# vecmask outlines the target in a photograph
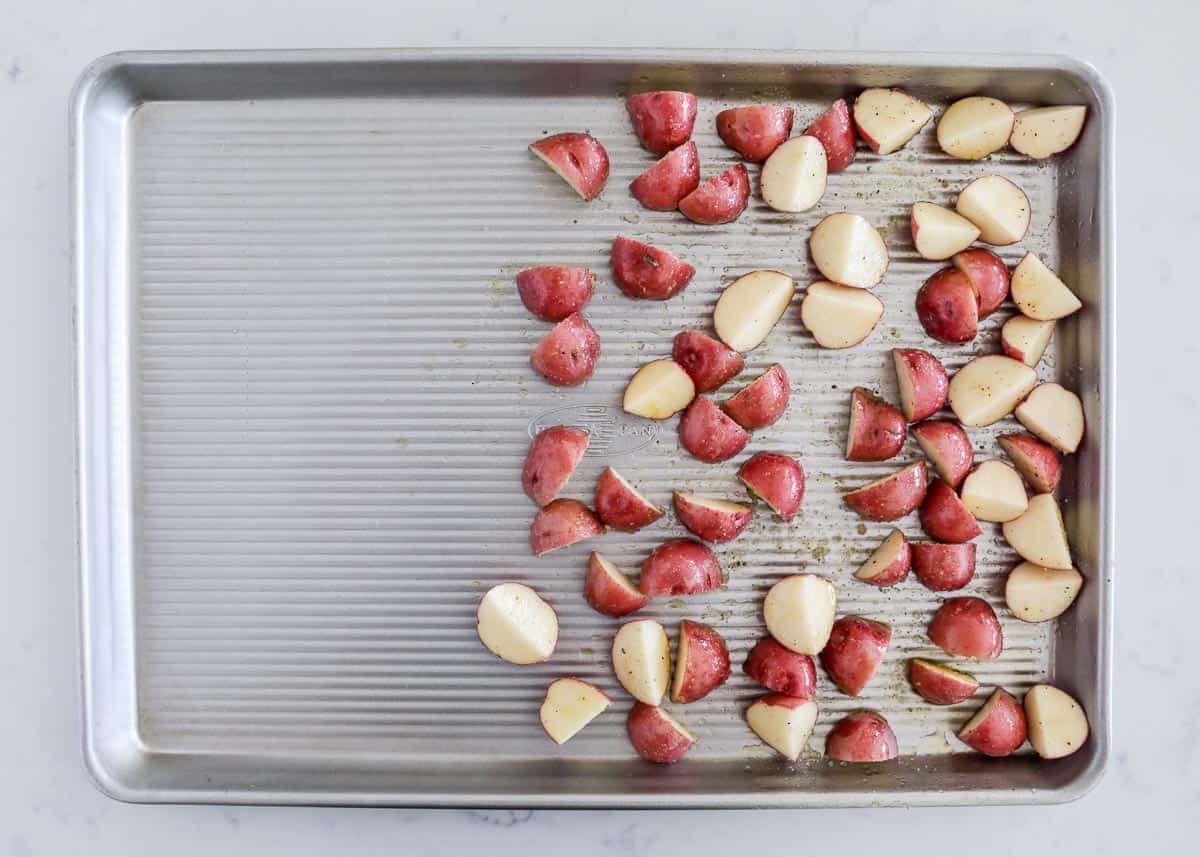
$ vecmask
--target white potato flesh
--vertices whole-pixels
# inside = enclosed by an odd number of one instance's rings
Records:
[[[917,202],[912,207],[910,217],[915,249],[922,258],[937,261],[948,259],[970,246],[980,236],[980,230],[970,221],[953,211],[929,202]]]
[[[1019,359],[1028,366],[1035,367],[1040,361],[1052,337],[1055,326],[1054,320],[1042,321],[1029,318],[1023,315],[1016,315],[1007,320],[1001,329],[1001,338],[1007,352],[1011,350],[1021,355]]]
[[[548,687],[540,712],[540,720],[548,735],[558,744],[565,743],[611,704],[611,699],[592,684],[573,678],[563,678],[553,681]]]
[[[1024,237],[1028,229],[1031,217],[1030,204],[1024,191],[1006,178],[996,175],[987,175],[974,180],[963,189],[956,200],[956,211],[980,228],[980,241],[994,245],[1001,246],[1016,243]]]
[[[1085,430],[1084,415],[1081,401],[1076,394],[1056,383],[1043,383],[1033,390],[1027,398],[1016,409],[1017,419],[1033,434],[1063,453],[1074,453],[1078,448]]]
[[[948,402],[960,421],[967,427],[981,427],[990,425],[1009,415],[1037,384],[1037,372],[1020,361],[1002,355],[987,355],[972,360],[960,369],[949,382]]]
[[[983,158],[1003,148],[1008,142],[1014,126],[1014,113],[1008,105],[998,99],[981,96],[972,96],[955,101],[944,113],[938,123],[936,133],[939,145],[947,154],[960,159],[975,160]]]
[[[1056,320],[1073,314],[1082,307],[1082,303],[1064,282],[1035,254],[1027,253],[1014,269],[1011,279],[1011,295],[1014,302],[1024,315],[1037,320]]]
[[[1023,559],[1049,568],[1072,569],[1069,545],[1060,508],[1054,496],[1049,494],[1039,494],[1030,499],[1026,512],[1019,517],[1002,525],[1003,534],[1010,545]]]
[[[629,413],[653,419],[666,419],[686,407],[695,396],[694,382],[684,369],[671,359],[662,359],[644,365],[635,374],[626,387],[623,399],[623,409]]]
[[[814,263],[826,279],[838,284],[861,288],[871,288],[881,281],[888,267],[889,255],[881,234],[862,216],[846,212],[837,212],[822,219],[813,230],[809,244]]]
[[[1082,588],[1083,578],[1080,572],[1074,568],[1062,569],[1052,569],[1030,562],[1023,562],[1011,571],[1006,582],[1005,596],[1008,607],[1017,618],[1030,623],[1049,621],[1061,615],[1073,604]]]
[[[800,136],[788,140],[779,146],[768,158],[761,169],[760,188],[763,200],[769,207],[778,211],[793,213],[803,212],[815,206],[820,200],[825,190],[827,175],[827,161],[825,149],[817,138],[810,136]]]
[[[558,621],[554,610],[531,587],[516,583],[503,583],[492,588],[484,596],[477,609],[477,632],[483,645],[497,656],[511,663],[523,665],[541,662],[548,659],[554,651],[558,636]]]
[[[833,349],[847,348],[863,342],[874,329],[884,312],[884,304],[871,293],[858,288],[843,286],[825,281],[819,281],[810,285],[801,304],[801,321],[821,347]]]
[[[626,624],[619,629],[612,644],[612,661],[615,674],[622,685],[634,698],[649,705],[658,705],[669,686],[670,661],[669,642],[666,632],[660,624],[652,620],[638,620]]]
[[[723,290],[714,310],[714,326],[719,338],[734,351],[744,352],[752,350],[764,341],[789,305],[796,288],[795,280],[778,271],[761,270],[749,273],[739,278]]]
[[[775,584],[765,598],[763,608],[767,629],[778,642],[795,652],[812,655],[818,654],[824,647],[831,633],[836,610],[837,598],[836,588],[830,581],[812,574],[788,576]]]
[[[1040,684],[1033,687],[1027,692],[1024,701],[1030,743],[1039,756],[1046,759],[1062,758],[1078,751],[1086,742],[1090,732],[1086,714],[1081,705],[1072,696],[1051,685]]]
[[[817,703],[809,699],[793,707],[769,704],[766,700],[758,700],[746,710],[746,719],[749,726],[760,739],[790,761],[795,761],[803,751],[812,733],[818,713]]]
[[[872,150],[880,154],[889,154],[901,148],[917,134],[931,118],[933,111],[927,104],[900,90],[883,88],[872,88],[864,91],[855,99],[853,110],[853,116],[860,135]]]
[[[961,500],[978,520],[996,523],[1003,523],[1019,517],[1028,508],[1028,500],[1023,481],[1015,469],[1000,460],[989,460],[983,462],[968,475],[962,484]]]
[[[1076,142],[1081,134],[1087,113],[1087,107],[1078,105],[1035,108],[1017,113],[1010,140],[1013,149],[1034,159],[1043,159],[1066,150]]]

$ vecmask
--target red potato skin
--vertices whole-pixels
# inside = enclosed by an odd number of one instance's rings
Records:
[[[918,293],[916,299],[916,309],[919,320],[928,334],[939,341],[952,344],[958,344],[971,341],[977,335],[979,306],[974,291],[965,275],[953,268],[943,268],[928,278]]]
[[[979,319],[983,319],[999,308],[1008,297],[1010,289],[1010,274],[1004,262],[992,251],[981,248],[970,248],[953,256],[951,261],[955,268],[965,275],[977,299]]]
[[[727,460],[741,452],[749,441],[750,434],[705,396],[697,396],[685,411],[680,420],[678,429],[681,445],[696,458],[707,463],[714,463]]]
[[[594,493],[594,505],[597,513],[603,523],[614,529],[625,532],[635,532],[656,521],[663,516],[662,510],[646,504],[637,496],[631,493],[616,475],[610,466],[600,476]]]
[[[831,173],[842,171],[854,161],[856,154],[856,138],[849,107],[844,99],[837,99],[830,108],[813,122],[804,133],[817,138],[825,148],[827,161],[827,171]]]
[[[898,373],[902,370],[914,387],[913,405],[912,412],[904,413],[909,423],[924,420],[944,407],[947,401],[949,380],[946,371],[936,357],[926,351],[918,349],[894,349],[893,353]]]
[[[702,593],[718,588],[721,584],[722,572],[716,556],[707,546],[690,539],[682,539],[664,543],[652,551],[643,564],[639,584],[640,589],[646,596],[677,596]]]
[[[954,490],[945,481],[935,479],[929,486],[920,511],[920,518],[923,529],[930,538],[940,542],[955,544],[968,542],[981,534],[982,530],[974,516]],[[914,544],[914,565],[917,563]]]
[[[695,142],[688,141],[664,155],[661,159],[632,181],[629,187],[631,195],[646,209],[661,211],[673,211],[682,199],[697,189],[700,181],[699,155]]]
[[[977,597],[964,596],[949,599],[940,606],[929,624],[928,633],[931,641],[949,654],[976,659],[996,659],[1003,649],[1003,635],[999,621],[988,603]]]
[[[743,356],[716,339],[695,331],[683,331],[675,336],[672,357],[691,377],[698,393],[706,393],[717,389],[742,371],[744,360]]]
[[[902,469],[879,481],[871,483],[844,496],[844,502],[862,517],[879,522],[893,521],[908,514],[920,506],[925,497],[927,488],[927,475],[924,461]]]
[[[677,518],[690,531],[703,540],[714,543],[724,543],[733,540],[745,530],[751,519],[752,513],[749,508],[736,512],[721,512],[693,504],[684,499],[677,491],[674,495],[674,506]]]
[[[846,616],[835,621],[828,642],[820,654],[822,666],[838,688],[848,696],[858,696],[875,673],[890,642],[891,634],[890,628],[885,624],[857,616]]]
[[[955,489],[959,487],[973,465],[974,452],[968,435],[958,423],[947,420],[934,420],[920,423],[912,428],[913,435],[941,478]]]
[[[937,705],[952,705],[963,701],[973,695],[980,683],[972,676],[957,670],[952,670],[959,678],[948,677],[937,669],[939,665],[934,662],[918,658],[909,661],[907,674],[910,684],[917,695],[927,702]]]
[[[1027,735],[1027,721],[1022,705],[1004,689],[998,688],[983,706],[991,710],[970,732],[965,728],[958,733],[958,737],[978,752],[991,757],[1004,757],[1012,754],[1025,742]]]
[[[970,582],[974,575],[976,562],[976,547],[975,543],[951,544],[929,543],[912,543],[913,571],[922,584],[932,591],[951,591],[963,588]]]
[[[530,545],[536,557],[585,539],[601,535],[605,532],[604,526],[591,510],[577,500],[559,498],[550,503],[538,512],[531,526]]]
[[[1014,463],[1020,473],[1037,493],[1053,493],[1061,480],[1062,464],[1057,452],[1047,444],[1028,434],[1018,433],[1004,435],[999,438],[999,443]]]
[[[748,174],[744,164],[739,163],[705,182],[679,201],[678,208],[683,215],[693,222],[702,225],[716,225],[728,223],[737,219],[745,209],[748,201],[750,188]]]
[[[591,271],[583,268],[560,266],[538,266],[521,271],[517,276],[518,291],[523,303],[532,314],[544,321],[558,322],[584,308],[593,294],[595,278]]]
[[[790,385],[788,376],[782,364],[774,364],[760,376],[724,403],[723,409],[731,418],[745,429],[752,430],[764,428],[778,421],[787,409],[790,398]]]
[[[807,655],[793,652],[776,641],[773,637],[768,636],[759,640],[748,654],[743,667],[745,674],[766,688],[780,694],[804,700],[813,698],[816,688],[816,672],[812,658]]]
[[[911,545],[902,533],[900,547],[893,560],[876,574],[870,577],[863,577],[856,573],[855,578],[863,582],[880,587],[887,587],[900,583],[908,577],[912,563],[912,556]]]
[[[793,126],[794,112],[792,108],[776,105],[757,105],[727,109],[719,112],[716,118],[717,131],[721,140],[748,161],[757,163],[765,161],[776,148],[789,138]]]
[[[790,522],[801,508],[805,489],[805,477],[802,465],[788,456],[777,453],[759,452],[746,461],[739,470],[738,477],[749,490],[764,501],[786,522]]]
[[[680,641],[687,639],[687,654],[682,665],[684,677],[678,693],[672,692],[671,701],[678,704],[686,704],[702,699],[727,680],[731,671],[729,654],[725,641],[717,631],[707,624],[685,619],[680,622]],[[676,669],[681,668],[677,662]]]
[[[898,745],[893,731],[885,718],[873,711],[857,711],[840,720],[827,737],[825,754],[836,760],[855,763],[882,762],[894,759],[898,756]]]
[[[581,429],[565,426],[554,426],[541,431],[531,442],[523,467],[522,484],[526,494],[540,507],[552,501],[569,479],[581,460],[588,446],[589,434]]]
[[[881,461],[889,459],[899,453],[906,437],[907,425],[903,415],[898,409],[864,388],[857,388],[852,392],[850,409],[849,436],[846,457],[849,461]]]
[[[551,162],[562,171],[564,179],[587,201],[594,199],[603,190],[609,175],[609,161],[606,150],[595,138],[586,133],[568,132],[549,136],[531,144],[530,149]]]
[[[613,242],[610,259],[614,280],[623,293],[632,298],[655,300],[666,300],[680,292],[694,276],[695,268],[667,251],[623,237],[617,237]]]
[[[697,99],[694,94],[677,91],[656,91],[631,95],[626,100],[626,106],[636,134],[644,148],[661,156],[688,141],[693,131],[697,109]]]
[[[551,384],[559,386],[577,386],[590,379],[600,355],[601,346],[598,334],[581,314],[573,313],[556,325],[534,349],[530,361],[532,368]]]
[[[614,582],[601,565],[594,552],[589,559],[588,570],[585,579],[584,593],[586,602],[599,613],[616,618],[626,616],[644,607],[650,601],[647,596],[639,592],[632,592]]]
[[[627,721],[627,733],[631,743],[636,751],[643,759],[660,764],[672,764],[684,756],[694,741],[679,732],[667,721],[663,718],[659,708],[636,701],[629,713]]]

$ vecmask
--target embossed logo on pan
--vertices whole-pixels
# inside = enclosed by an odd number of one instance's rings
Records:
[[[628,415],[617,406],[598,403],[569,405],[547,411],[533,418],[528,425],[528,434],[532,438],[545,429],[557,425],[575,426],[587,431],[590,437],[586,455],[591,456],[599,455],[612,456],[629,454],[645,447],[654,442],[660,431],[660,424]]]

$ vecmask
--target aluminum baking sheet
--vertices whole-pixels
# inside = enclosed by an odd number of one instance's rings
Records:
[[[488,806],[766,807],[1061,801],[1083,794],[1101,775],[1108,748],[1112,513],[1112,102],[1092,69],[1061,58],[693,52],[381,52],[116,54],[84,71],[73,102],[82,594],[87,763],[103,790],[125,800]],[[707,327],[718,291],[741,272],[771,267],[812,282],[806,236],[821,216],[844,208],[865,215],[885,233],[893,263],[878,292],[888,311],[866,344],[843,353],[816,349],[793,306],[729,391],[777,361],[791,374],[794,402],[783,421],[756,434],[744,455],[767,448],[797,454],[810,476],[803,513],[789,527],[761,510],[743,537],[718,549],[729,583],[710,595],[656,601],[644,612],[674,631],[685,616],[717,625],[738,665],[762,630],[760,600],[773,581],[804,568],[837,582],[842,609],[889,622],[894,638],[878,675],[857,701],[823,687],[812,752],[793,765],[779,761],[747,730],[741,712],[758,691],[738,670],[722,690],[675,713],[701,737],[685,761],[668,769],[638,761],[623,733],[628,701],[610,671],[608,649],[617,622],[591,612],[580,595],[586,556],[593,547],[633,570],[653,545],[684,532],[673,518],[633,536],[617,533],[535,560],[526,542],[533,509],[519,488],[520,464],[534,428],[558,422],[589,425],[596,438],[566,494],[588,500],[598,472],[610,462],[664,505],[675,487],[737,498],[736,461],[710,467],[680,452],[673,420],[658,425],[622,415],[619,394],[637,364],[668,353],[677,330]],[[891,526],[863,523],[840,504],[840,494],[897,466],[843,462],[848,391],[860,384],[896,398],[889,348],[929,347],[952,368],[997,347],[997,332],[1010,307],[987,320],[976,343],[937,347],[915,321],[913,293],[936,266],[914,256],[905,213],[914,200],[947,203],[970,178],[995,171],[1028,191],[1034,223],[1024,244],[999,251],[1010,264],[1027,248],[1043,253],[1085,300],[1085,311],[1061,326],[1041,373],[1081,392],[1089,431],[1061,486],[1074,551],[1088,582],[1077,605],[1059,624],[1024,625],[1003,609],[1002,578],[1017,559],[991,524],[979,540],[979,572],[968,589],[998,606],[1007,644],[1001,659],[972,667],[984,683],[1018,691],[1049,678],[1081,697],[1093,724],[1093,740],[1072,759],[1047,764],[1028,754],[999,763],[970,754],[948,736],[978,703],[928,707],[907,690],[902,667],[909,656],[936,655],[923,631],[940,598],[912,581],[885,592],[854,583],[850,574]],[[635,144],[621,100],[631,90],[684,87],[701,95],[695,137],[707,175],[735,161],[714,133],[714,114],[725,106],[767,99],[796,105],[800,129],[831,100],[870,85],[903,85],[939,105],[977,90],[1019,103],[1089,103],[1092,112],[1082,141],[1066,155],[1038,165],[1006,151],[978,164],[950,160],[936,149],[932,124],[904,150],[883,158],[864,151],[811,212],[773,213],[756,197],[734,225],[704,228],[636,206],[625,186],[654,159]],[[521,267],[552,262],[590,266],[600,278],[587,314],[603,340],[596,375],[581,389],[551,389],[528,366],[529,351],[547,328],[523,310],[512,281]],[[516,669],[487,654],[474,636],[473,608],[490,584],[511,578],[532,583],[559,611],[562,637],[549,664]],[[687,291],[666,303],[630,302],[611,284],[606,257],[618,233],[672,248],[699,269]],[[602,198],[586,205],[526,151],[528,141],[564,129],[588,129],[608,147],[613,171]],[[895,726],[903,756],[896,764],[860,767],[830,763],[818,754],[832,721],[858,706],[881,709]],[[545,739],[535,713],[547,682],[575,674],[612,693],[614,706],[562,749]],[[972,433],[979,457],[998,456],[993,437],[1012,422]],[[911,441],[899,460],[920,456]]]

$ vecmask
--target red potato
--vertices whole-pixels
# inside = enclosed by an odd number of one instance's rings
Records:
[[[1056,324],[1055,320],[1038,321],[1022,315],[1016,315],[1007,320],[1001,330],[1001,343],[1004,354],[1020,361],[1031,367],[1037,367],[1052,337]]]
[[[940,542],[956,544],[968,542],[981,534],[982,530],[972,512],[948,483],[938,479],[930,484],[920,510],[920,518],[923,529],[929,537]],[[914,544],[914,566],[916,563],[916,548]]]
[[[746,207],[750,190],[748,174],[744,164],[739,163],[706,181],[679,201],[678,207],[681,213],[691,221],[703,225],[716,225],[728,223],[737,219]]]
[[[929,625],[928,632],[931,641],[949,654],[975,659],[996,659],[1003,649],[1003,635],[999,621],[990,605],[978,597],[964,596],[948,599],[939,607]]]
[[[667,211],[674,210],[684,198],[696,190],[700,182],[699,156],[695,143],[689,141],[664,155],[661,159],[633,180],[629,186],[630,193],[642,206],[650,210]]]
[[[815,700],[798,698],[780,694],[773,694],[759,699],[750,705],[746,712],[747,723],[755,734],[789,761],[795,761],[806,747],[818,714],[818,707]]]
[[[632,298],[655,300],[667,300],[684,289],[695,274],[695,268],[667,251],[624,237],[617,237],[613,242],[610,259],[614,280],[623,293]]]
[[[717,133],[722,141],[749,162],[762,162],[791,135],[794,116],[793,108],[776,105],[755,105],[727,109],[719,112],[716,118]]]
[[[577,386],[590,379],[600,355],[601,346],[599,336],[583,316],[574,312],[556,325],[536,346],[531,356],[530,365],[550,383],[559,386]]]
[[[1077,450],[1085,432],[1085,420],[1082,403],[1076,394],[1056,383],[1042,383],[1037,386],[1015,410],[1015,415],[1026,429],[1062,453],[1072,453]]]
[[[974,576],[976,560],[976,545],[972,543],[946,544],[933,543],[912,543],[913,571],[922,584],[932,591],[952,591],[965,587]]]
[[[1029,689],[1024,700],[1024,711],[1027,717],[1028,737],[1036,753],[1043,759],[1054,759],[1066,757],[1078,751],[1087,741],[1090,732],[1086,714],[1078,701],[1064,691],[1047,684],[1038,684]]]
[[[635,750],[643,759],[660,764],[671,764],[679,760],[698,739],[659,707],[636,702],[630,711],[627,721],[627,733]]]
[[[782,364],[774,364],[760,376],[725,402],[722,408],[731,418],[745,429],[750,430],[765,428],[780,419],[786,410],[790,399],[790,389],[788,376]]]
[[[1072,315],[1082,308],[1082,303],[1066,284],[1036,254],[1027,253],[1013,271],[1011,285],[1012,297],[1018,308],[1024,315],[1036,320],[1055,320]]]
[[[927,473],[924,461],[908,466],[844,495],[844,502],[861,516],[870,520],[883,522],[895,520],[908,514],[920,506],[926,494],[927,486]]]
[[[591,510],[577,500],[559,498],[551,502],[539,511],[531,525],[530,542],[533,552],[537,556],[565,547],[585,539],[601,535],[605,532],[605,527]]]
[[[962,502],[978,520],[996,523],[1004,523],[1020,516],[1027,509],[1028,501],[1024,485],[1018,472],[1005,462],[993,459],[982,462],[966,477],[961,490]]]
[[[1061,105],[1029,109],[1017,114],[1009,142],[1013,149],[1034,159],[1043,159],[1066,150],[1076,142],[1082,132],[1087,110],[1085,105]]]
[[[750,651],[743,666],[743,671],[751,678],[768,689],[794,698],[809,699],[814,696],[816,687],[816,674],[813,660],[809,655],[794,652],[781,644],[771,636],[761,638]]]
[[[824,278],[834,283],[846,286],[867,289],[881,283],[889,264],[889,254],[881,234],[863,216],[843,211],[828,215],[813,228],[809,241],[809,249],[814,263]]]
[[[681,539],[668,542],[654,549],[643,564],[639,584],[640,591],[649,596],[678,596],[702,593],[718,588],[722,582],[722,572],[716,555],[705,545],[690,539]]]
[[[593,294],[595,277],[592,272],[584,268],[561,266],[538,266],[521,271],[517,276],[517,287],[523,303],[532,314],[544,321],[558,322],[570,315],[582,310]]]
[[[738,477],[751,492],[765,502],[785,521],[791,521],[799,510],[803,500],[805,487],[805,476],[802,466],[795,460],[785,455],[768,452],[758,452],[744,463],[738,473]]]
[[[675,336],[672,358],[692,377],[696,393],[706,393],[717,389],[742,371],[744,360],[740,354],[716,339],[695,331],[684,331]]]
[[[969,472],[973,462],[974,452],[968,436],[961,426],[950,420],[936,420],[919,423],[913,427],[912,432],[923,452],[933,465],[939,476],[952,487],[957,488]]]
[[[863,91],[854,101],[853,116],[859,135],[871,150],[882,155],[889,154],[901,148],[915,136],[932,117],[932,108],[900,89],[872,88]]]
[[[530,144],[529,149],[586,201],[594,199],[604,189],[609,173],[609,161],[606,150],[594,137],[585,133],[559,133]]]
[[[1033,623],[1049,621],[1064,613],[1075,601],[1083,585],[1083,577],[1077,569],[1051,569],[1029,562],[1022,562],[1010,572],[1006,581],[1005,592],[1006,603],[1012,613],[1023,621]]]
[[[1008,296],[1010,288],[1010,274],[1004,262],[992,251],[982,248],[971,248],[955,254],[952,258],[953,266],[966,277],[976,296],[978,307],[978,317],[982,319],[988,316],[1001,306]]]
[[[1061,478],[1062,468],[1060,459],[1053,448],[1028,434],[1007,434],[999,437],[998,442],[1011,459],[1019,472],[1037,493],[1049,494],[1055,491]]]
[[[593,552],[590,557],[584,588],[585,599],[591,607],[602,614],[614,617],[623,617],[639,610],[648,603],[649,598],[638,590],[626,575],[599,553]]]
[[[749,441],[750,434],[705,396],[699,396],[688,406],[680,420],[678,429],[681,445],[697,459],[709,463],[724,461],[740,453]]]
[[[944,268],[927,279],[916,296],[916,309],[918,318],[927,333],[939,341],[952,344],[968,342],[976,337],[978,323],[978,304],[975,293],[965,275],[953,268]]]
[[[522,482],[525,492],[539,507],[544,506],[554,499],[566,484],[586,452],[589,440],[588,432],[568,426],[554,426],[543,430],[531,442],[523,468]]]
[[[851,399],[847,446],[845,456],[848,461],[881,461],[889,459],[898,454],[903,445],[907,427],[904,417],[898,409],[864,388],[856,388],[852,393]]]
[[[822,281],[818,281],[808,285],[801,306],[801,320],[819,346],[832,349],[848,348],[863,342],[874,329],[884,312],[884,305],[876,296],[863,289]]]
[[[510,663],[522,665],[544,662],[553,654],[558,639],[559,627],[556,612],[533,589],[523,584],[509,582],[495,585],[483,596],[477,608],[477,634],[481,642],[490,652]]]
[[[936,357],[926,351],[918,349],[893,349],[892,353],[898,382],[902,411],[909,423],[924,420],[942,408],[947,402],[949,381],[945,370]]]
[[[838,688],[848,696],[858,696],[873,676],[882,660],[891,639],[891,629],[885,624],[857,616],[847,616],[839,619],[834,623],[829,639],[820,654],[822,666]]]
[[[844,718],[835,725],[827,738],[825,752],[827,756],[839,761],[854,763],[875,763],[889,761],[898,757],[898,746],[895,735],[886,719],[875,711],[857,711]]]
[[[748,505],[676,491],[674,495],[674,505],[677,517],[686,528],[705,541],[720,543],[731,541],[744,531],[751,519],[752,509]]]
[[[763,615],[768,632],[778,642],[794,652],[810,655],[819,653],[827,643],[834,624],[837,601],[836,587],[826,579],[814,574],[798,574],[786,577],[771,587],[763,601]]]
[[[980,228],[980,240],[991,245],[1010,245],[1021,241],[1028,230],[1031,216],[1030,202],[1023,190],[1006,178],[996,175],[986,175],[972,181],[960,193],[956,201],[956,211]]]
[[[936,134],[939,145],[943,151],[955,158],[970,160],[982,159],[1004,147],[1007,143],[1014,124],[1014,114],[1010,107],[998,99],[981,96],[972,96],[957,100],[947,108],[938,122]]]
[[[718,632],[707,624],[685,619],[681,621],[677,646],[677,655],[670,695],[672,703],[685,704],[701,700],[727,680],[730,673],[730,660],[728,650],[724,640]]]
[[[979,752],[992,757],[1004,757],[1012,754],[1025,742],[1027,734],[1027,724],[1024,710],[1019,702],[1002,688],[997,688],[984,704],[957,734],[960,740]]]
[[[692,135],[697,109],[697,99],[694,94],[678,91],[656,91],[631,95],[626,100],[626,106],[634,129],[643,147],[656,154],[662,155],[686,142]]]
[[[792,213],[803,212],[818,204],[825,191],[827,182],[827,167],[825,149],[815,137],[801,136],[786,141],[775,150],[763,165],[760,175],[760,193],[764,203],[773,210]]]
[[[852,163],[856,155],[856,139],[848,105],[844,99],[838,99],[805,130],[804,134],[819,139],[826,153],[828,172],[840,172]]]
[[[1069,544],[1060,508],[1054,496],[1049,494],[1038,494],[1029,500],[1025,513],[1013,520],[1002,524],[1002,531],[1010,546],[1024,559],[1049,568],[1066,569],[1072,568]]]
[[[624,689],[636,700],[651,705],[657,705],[668,690],[670,667],[670,643],[664,628],[657,622],[646,618],[629,622],[621,626],[614,636],[611,648],[611,659],[614,673]]]
[[[623,395],[622,406],[626,412],[651,419],[666,419],[688,406],[695,397],[695,388],[691,378],[681,366],[670,359],[660,359],[641,366],[628,383]]]
[[[741,352],[753,350],[765,340],[787,308],[795,291],[795,282],[787,275],[777,271],[758,270],[741,276],[722,291],[713,312],[713,323],[718,337],[732,349]]]
[[[611,704],[611,699],[594,685],[575,678],[559,678],[549,684],[538,718],[548,736],[557,744],[563,744],[576,734]]]
[[[594,496],[594,504],[596,512],[602,522],[608,526],[624,532],[634,532],[662,518],[663,510],[654,505],[610,466],[601,475],[597,483]]]
[[[855,574],[857,579],[876,586],[885,587],[897,584],[907,578],[912,564],[912,554],[910,545],[902,532],[898,529],[893,529]]]
[[[1032,368],[1016,360],[1002,355],[991,354],[974,358],[956,372],[948,387],[948,402],[955,415],[964,426],[979,427],[990,425],[1009,415],[1033,389],[1037,382],[1037,374]]]
[[[915,249],[922,258],[935,261],[945,260],[966,249],[979,236],[979,228],[953,211],[929,202],[914,203],[910,212],[910,229]]]
[[[952,705],[963,701],[971,697],[979,687],[979,681],[973,676],[936,662],[918,658],[909,660],[908,671],[908,679],[914,691],[925,701],[937,705]]]

